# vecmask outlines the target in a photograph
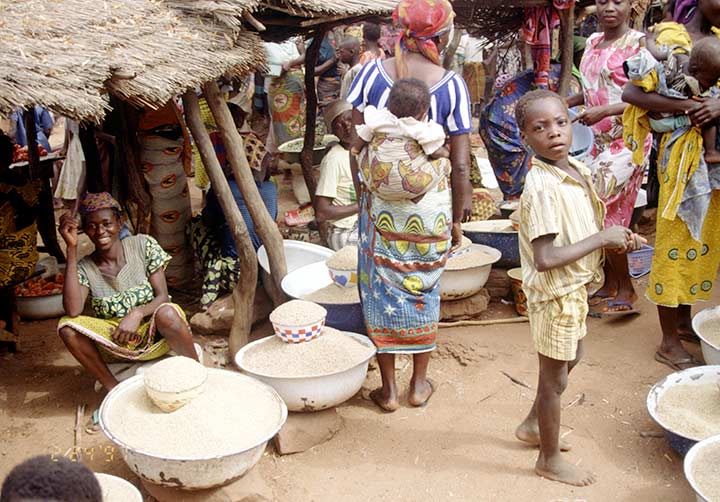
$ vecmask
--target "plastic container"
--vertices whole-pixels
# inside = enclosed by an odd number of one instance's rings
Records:
[[[636,279],[649,273],[651,269],[651,266],[654,253],[654,248],[644,243],[641,248],[641,249],[627,253],[627,258],[630,276]]]
[[[594,145],[594,134],[591,128],[579,122],[572,122],[572,129],[573,139],[569,154],[571,156],[578,160],[582,160],[591,152]],[[574,110],[569,110],[570,117],[574,119],[577,114]]]
[[[514,268],[507,271],[507,273],[510,279],[510,283],[515,307],[517,313],[522,316],[528,316],[527,309],[527,298],[522,288],[522,272],[521,268]]]

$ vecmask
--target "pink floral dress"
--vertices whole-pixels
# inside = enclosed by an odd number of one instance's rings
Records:
[[[596,190],[606,206],[605,226],[620,225],[629,226],[637,195],[640,188],[647,165],[647,160],[651,145],[651,137],[645,144],[645,161],[641,166],[632,163],[632,152],[624,146],[623,135],[622,115],[606,117],[592,126],[595,137],[595,145],[585,161],[592,171]],[[624,60],[640,51],[640,42],[644,34],[632,29],[605,49],[597,47],[604,39],[604,33],[595,33],[588,38],[580,67],[586,108],[620,103],[623,87],[627,81],[623,68]]]

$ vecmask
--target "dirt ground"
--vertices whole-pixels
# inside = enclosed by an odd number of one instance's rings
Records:
[[[538,478],[532,471],[536,451],[514,440],[513,430],[529,408],[534,391],[512,382],[508,376],[535,387],[538,360],[532,350],[527,323],[443,330],[429,371],[439,388],[427,407],[418,409],[405,406],[393,414],[382,414],[363,396],[380,381],[377,369],[371,369],[363,392],[339,408],[344,424],[333,440],[304,453],[280,457],[269,449],[257,468],[272,489],[276,501],[457,500],[617,501],[695,500],[682,472],[682,462],[662,438],[643,438],[639,433],[659,430],[645,411],[645,397],[651,385],[670,371],[651,357],[659,338],[659,327],[653,306],[641,299],[642,316],[617,320],[590,320],[585,359],[572,375],[564,400],[563,429],[575,449],[566,456],[575,463],[592,466],[600,480],[589,488],[573,488]],[[0,477],[4,477],[15,464],[30,456],[43,453],[72,456],[77,405],[87,404],[86,416],[99,405],[103,395],[93,392],[93,382],[69,355],[54,332],[55,320],[22,324],[18,354],[0,353]],[[82,460],[95,471],[112,473],[139,482],[104,435],[81,433]],[[494,302],[486,317],[501,318],[514,315],[509,306]],[[398,360],[398,375],[406,383],[411,369],[408,359]],[[270,334],[269,327],[263,324],[256,334]]]

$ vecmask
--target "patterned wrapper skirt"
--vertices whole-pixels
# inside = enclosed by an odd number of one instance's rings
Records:
[[[102,319],[95,317],[82,315],[75,317],[64,316],[58,323],[58,331],[64,327],[68,327],[86,336],[95,342],[103,359],[107,362],[128,361],[148,361],[164,355],[171,349],[165,339],[157,336],[155,316],[160,309],[166,307],[172,307],[184,321],[186,317],[181,307],[172,303],[164,303],[157,308],[149,320],[141,324],[137,331],[138,337],[126,345],[122,346],[115,343],[112,339],[111,332],[120,324],[121,318]]]
[[[359,218],[359,284],[362,306],[368,333],[380,353],[420,353],[435,350],[440,310],[439,280],[444,268],[450,244],[451,212],[450,191],[445,181],[427,193],[417,205],[411,201],[386,201],[366,191],[362,194]]]

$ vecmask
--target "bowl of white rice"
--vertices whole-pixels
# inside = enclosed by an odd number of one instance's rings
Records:
[[[102,473],[94,473],[100,485],[102,492],[102,498],[103,502],[144,502],[141,493],[133,484],[122,478],[113,475]]]
[[[142,479],[157,485],[190,490],[212,488],[229,483],[243,475],[259,461],[269,440],[277,434],[287,419],[287,407],[276,391],[265,383],[238,372],[209,368],[205,391],[185,406],[172,413],[165,413],[156,407],[145,391],[142,375],[137,375],[122,382],[110,391],[102,402],[99,412],[99,424],[104,434],[116,445],[130,469]]]
[[[147,394],[158,408],[168,413],[173,412],[189,403],[203,392],[208,373],[206,368],[200,363],[192,358],[181,356],[167,358],[152,365],[148,370],[143,373],[144,383]]]
[[[716,435],[699,442],[689,450],[684,460],[684,469],[685,477],[695,493],[697,502],[714,502],[720,500],[720,471],[718,467],[720,464],[720,435]]]
[[[283,399],[290,411],[317,411],[337,406],[354,396],[361,388],[366,376],[370,359],[375,355],[376,349],[368,337],[350,332],[342,332],[326,326],[322,336],[305,344],[285,344],[271,336],[251,343],[242,348],[235,356],[235,363],[245,373],[273,387]]]
[[[489,277],[493,264],[499,261],[501,257],[500,251],[488,246],[477,244],[470,244],[468,252],[448,258],[445,268],[440,278],[439,289],[441,301],[449,301],[463,299],[473,296],[483,288]]]
[[[272,311],[269,317],[276,335],[283,341],[287,343],[301,343],[310,341],[320,336],[325,325],[325,320],[327,313],[325,308],[313,302],[302,300],[292,300],[279,306]]]
[[[342,248],[336,252],[327,259],[326,263],[331,279],[339,286],[351,288],[356,288],[358,284],[358,278],[357,274],[358,264],[358,250],[356,246],[350,245]]]
[[[701,343],[701,349],[704,359],[707,364],[714,365],[720,364],[720,306],[705,309],[699,312],[693,317],[692,324],[693,329],[700,339]]]
[[[671,447],[683,457],[692,446],[698,442],[720,433],[720,365],[695,367],[672,373],[655,384],[651,389],[647,398],[648,412],[655,422],[662,428]]]

